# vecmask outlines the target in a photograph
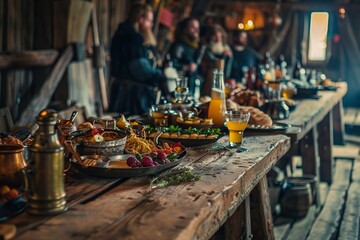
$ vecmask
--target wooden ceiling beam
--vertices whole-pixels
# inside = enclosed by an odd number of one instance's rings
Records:
[[[53,65],[58,57],[59,53],[57,50],[49,49],[51,50],[43,50],[25,51],[13,53],[5,54],[0,54],[0,70],[5,70],[17,68],[44,67]]]

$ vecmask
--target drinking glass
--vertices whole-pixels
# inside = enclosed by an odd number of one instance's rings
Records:
[[[179,103],[184,103],[187,97],[189,92],[188,85],[188,78],[183,76],[178,76],[180,77],[176,78],[176,87],[174,93],[176,102]]]
[[[249,112],[241,111],[226,111],[225,114],[225,126],[228,128],[229,132],[229,143],[230,147],[236,148],[240,148],[242,143],[243,135],[243,133],[247,126],[250,117],[250,113]]]
[[[168,126],[169,110],[171,109],[171,105],[165,104],[163,105],[153,105],[149,110],[149,115],[153,118],[155,127],[156,126]]]

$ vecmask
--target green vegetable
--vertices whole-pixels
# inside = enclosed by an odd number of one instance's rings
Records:
[[[153,184],[157,185],[159,187],[164,187],[177,184],[184,182],[192,182],[196,181],[200,179],[200,176],[192,173],[190,169],[189,171],[188,169],[178,173],[158,178],[153,181]]]
[[[163,132],[166,133],[175,133],[180,132],[185,134],[189,134],[193,133],[209,135],[221,135],[221,129],[219,128],[200,129],[199,129],[191,127],[186,128],[182,129],[182,128],[178,126],[170,125],[171,126],[162,129]],[[147,132],[150,133],[155,132],[159,129],[155,127],[155,128],[148,126],[146,126]]]
[[[175,160],[178,156],[176,153],[171,153],[165,157],[171,161]]]

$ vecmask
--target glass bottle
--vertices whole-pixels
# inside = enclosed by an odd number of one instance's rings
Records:
[[[213,84],[211,92],[211,99],[208,112],[208,118],[212,118],[214,123],[213,127],[217,127],[220,128],[224,126],[225,119],[226,103],[225,98],[224,77],[223,71],[220,69],[214,69],[213,74]]]

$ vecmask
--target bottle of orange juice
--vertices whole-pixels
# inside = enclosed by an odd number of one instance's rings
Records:
[[[220,128],[224,126],[225,118],[226,104],[225,97],[225,93],[224,80],[223,71],[220,69],[214,69],[213,84],[211,92],[211,101],[209,107],[208,114],[208,118],[212,118],[214,123],[213,127],[217,127]]]

